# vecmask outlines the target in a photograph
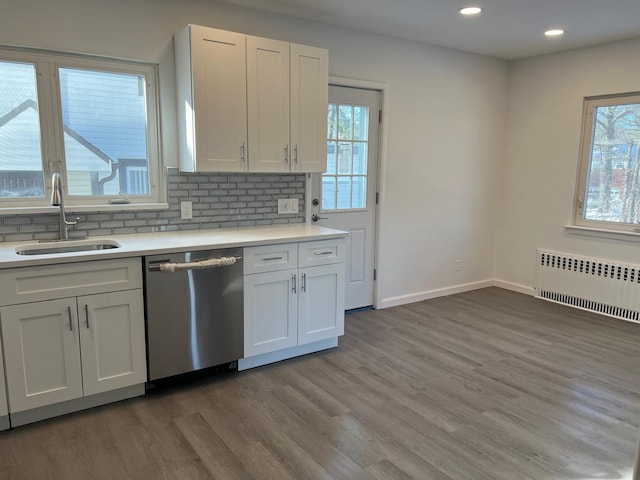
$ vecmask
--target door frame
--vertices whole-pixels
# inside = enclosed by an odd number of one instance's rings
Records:
[[[389,106],[390,85],[388,83],[336,76],[329,76],[329,85],[366,89],[378,91],[380,95],[380,107],[383,113],[378,132],[378,173],[376,190],[379,194],[380,202],[376,205],[375,214],[374,243],[374,268],[377,273],[377,279],[373,283],[373,305],[377,310],[380,306],[380,284],[379,277],[380,271],[379,267],[382,263],[383,257],[380,233],[383,227],[385,190],[387,171],[387,158]],[[311,225],[311,174],[307,174],[305,178],[305,222]]]

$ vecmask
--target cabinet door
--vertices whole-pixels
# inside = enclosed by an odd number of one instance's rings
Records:
[[[298,344],[300,345],[339,336],[344,334],[345,268],[344,263],[304,268],[300,269],[301,283],[299,302]]]
[[[82,373],[85,396],[146,382],[146,362],[142,290],[128,290],[125,291],[78,297],[79,324],[82,358]]]
[[[290,347],[297,345],[297,269],[246,275],[244,279],[244,339],[244,354],[245,358]]]
[[[328,76],[328,50],[301,45],[291,44],[291,67],[290,71],[291,93],[291,125],[292,171],[307,172],[325,172],[327,165],[326,153],[327,143]]]
[[[192,54],[191,63],[193,87],[192,105],[178,92],[179,101],[185,103],[178,108],[188,110],[185,114],[188,131],[189,117],[193,119],[193,128],[195,135],[195,164],[192,169],[181,160],[181,168],[186,171],[210,171],[221,172],[246,170],[247,117],[246,98],[246,39],[245,35],[197,26],[191,26],[191,44]],[[194,137],[186,133],[187,140]],[[178,83],[189,85],[187,80]],[[180,76],[187,72],[178,72]]]
[[[288,172],[290,155],[289,148],[289,43],[250,36],[247,40],[247,97],[249,153],[249,171],[258,172]]]
[[[2,326],[8,396],[10,412],[14,413],[81,397],[82,393],[82,383],[76,302],[75,298],[62,299],[10,306],[0,308],[0,314]]]

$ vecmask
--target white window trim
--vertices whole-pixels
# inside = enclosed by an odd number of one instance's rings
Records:
[[[640,225],[626,223],[595,220],[588,220],[584,218],[584,209],[586,205],[587,193],[587,185],[589,173],[592,140],[595,128],[594,119],[594,113],[596,108],[604,106],[633,103],[640,103],[640,92],[632,92],[628,93],[585,97],[584,103],[577,178],[574,202],[574,219],[572,225],[566,225],[565,229],[570,233],[580,235],[635,241],[640,240]]]
[[[104,196],[68,196],[65,185],[65,210],[72,212],[91,212],[133,210],[156,210],[168,208],[166,186],[166,173],[163,167],[160,137],[159,85],[158,65],[130,60],[63,52],[40,50],[9,46],[0,46],[0,60],[35,64],[37,75],[37,91],[40,116],[45,197],[29,198],[0,198],[0,215],[27,214],[57,212],[58,208],[50,206],[51,186],[51,175],[58,170],[66,178],[60,92],[57,72],[60,67],[100,70],[117,73],[126,73],[144,76],[146,88],[147,128],[147,149],[150,191],[149,196],[131,196],[128,203],[110,203],[116,197]]]

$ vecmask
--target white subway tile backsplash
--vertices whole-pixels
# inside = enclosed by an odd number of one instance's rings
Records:
[[[143,233],[156,231],[205,229],[295,223],[304,223],[304,174],[206,174],[180,173],[174,168],[167,170],[168,196],[169,208],[165,210],[132,212],[124,211],[79,214],[80,219],[77,227],[70,229],[70,237],[101,236],[116,234]],[[50,239],[57,238],[58,214],[43,214],[39,215],[12,215],[0,216],[0,242]],[[299,198],[299,214],[282,216],[277,214],[277,198]],[[190,220],[180,220],[180,201],[192,201],[194,218]]]

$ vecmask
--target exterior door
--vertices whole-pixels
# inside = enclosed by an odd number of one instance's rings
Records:
[[[329,91],[327,154],[327,173],[315,175],[312,181],[312,223],[344,230],[350,232],[346,247],[346,289],[345,306],[347,310],[373,305],[374,248],[376,211],[377,162],[379,114],[379,91],[342,87],[330,86]]]

